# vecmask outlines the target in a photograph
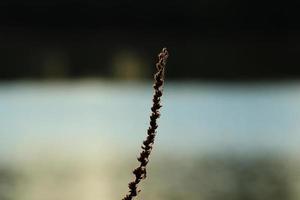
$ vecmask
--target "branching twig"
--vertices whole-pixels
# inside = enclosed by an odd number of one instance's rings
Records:
[[[129,193],[121,200],[131,200],[141,191],[137,189],[138,185],[142,179],[146,179],[146,167],[149,160],[149,156],[153,147],[154,141],[156,134],[156,130],[158,126],[157,124],[157,120],[160,116],[159,109],[161,108],[160,99],[162,95],[163,86],[164,82],[164,75],[166,63],[168,56],[168,52],[166,48],[163,48],[162,52],[158,56],[158,61],[156,65],[157,71],[154,77],[154,83],[153,87],[154,89],[153,100],[153,104],[151,108],[150,125],[147,132],[147,138],[143,141],[143,145],[141,146],[142,150],[137,160],[141,163],[137,168],[132,171],[135,176],[134,181],[130,182],[128,186],[129,188]]]

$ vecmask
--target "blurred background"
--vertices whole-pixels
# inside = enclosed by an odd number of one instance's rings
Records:
[[[167,69],[163,100],[162,116],[160,120],[156,144],[149,164],[148,179],[144,182],[140,199],[175,200],[183,199],[198,200],[296,200],[300,198],[300,78],[300,60],[298,54],[300,50],[300,17],[298,3],[293,1],[272,2],[253,0],[150,1],[144,2],[133,0],[113,1],[101,0],[1,0],[0,8],[0,200],[71,200],[121,199],[127,191],[127,183],[133,178],[131,171],[138,164],[136,160],[148,126],[152,94],[152,79],[158,54],[163,47],[168,47],[170,54]]]

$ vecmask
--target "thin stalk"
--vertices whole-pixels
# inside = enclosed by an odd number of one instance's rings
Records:
[[[150,125],[147,131],[147,138],[143,141],[143,145],[141,146],[142,150],[139,157],[136,159],[139,161],[140,165],[135,169],[133,171],[135,178],[133,181],[128,184],[129,190],[128,194],[121,200],[131,200],[139,194],[140,190],[138,190],[138,185],[142,180],[146,178],[147,173],[146,171],[146,167],[149,161],[149,157],[153,148],[154,143],[156,134],[156,130],[158,126],[157,124],[157,120],[160,116],[159,109],[162,107],[160,103],[161,98],[163,93],[164,77],[166,62],[169,55],[167,49],[163,48],[161,52],[158,56],[158,62],[156,63],[156,67],[157,71],[154,76],[154,83],[153,87],[154,89],[153,100],[153,104],[151,108]]]

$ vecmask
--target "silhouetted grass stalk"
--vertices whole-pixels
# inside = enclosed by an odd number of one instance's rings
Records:
[[[157,124],[157,120],[160,116],[159,110],[162,106],[161,107],[160,101],[163,91],[164,77],[166,62],[169,54],[166,48],[163,48],[161,52],[158,56],[158,61],[156,64],[157,71],[154,77],[154,83],[153,87],[154,89],[153,100],[153,104],[151,108],[150,125],[147,132],[147,138],[143,141],[143,145],[141,147],[142,151],[137,159],[140,164],[137,168],[132,171],[135,176],[135,180],[128,184],[129,190],[128,194],[122,200],[131,200],[141,191],[137,189],[141,180],[146,178],[146,168],[153,146],[156,134],[156,130],[158,126]]]

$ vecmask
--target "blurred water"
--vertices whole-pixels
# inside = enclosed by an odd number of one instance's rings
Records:
[[[77,82],[59,82],[55,83],[41,82],[30,82],[2,83],[0,87],[0,147],[1,157],[11,159],[15,156],[24,157],[23,153],[29,155],[44,147],[53,149],[53,145],[64,151],[75,151],[87,148],[88,154],[92,152],[98,153],[100,146],[107,148],[109,147],[119,149],[122,145],[122,150],[132,150],[137,149],[145,135],[151,103],[152,90],[151,83],[92,81],[81,81]],[[220,151],[249,152],[262,151],[298,153],[300,140],[300,83],[280,84],[229,84],[179,83],[173,82],[166,84],[163,100],[162,116],[159,122],[159,132],[157,144],[160,151],[170,151],[187,152]],[[78,146],[83,148],[73,148]]]
[[[167,82],[164,90],[162,116],[160,120],[156,144],[151,160],[149,181],[144,193],[145,199],[171,200],[188,198],[210,200],[226,199],[230,200],[287,199],[300,199],[300,176],[298,159],[300,136],[300,83],[276,83],[236,84],[177,82]],[[70,199],[74,200],[119,199],[127,191],[126,184],[132,177],[129,173],[136,164],[135,158],[146,133],[151,103],[152,90],[150,82],[118,82],[85,80],[70,82],[22,82],[0,83],[0,199],[7,200],[60,200]]]

